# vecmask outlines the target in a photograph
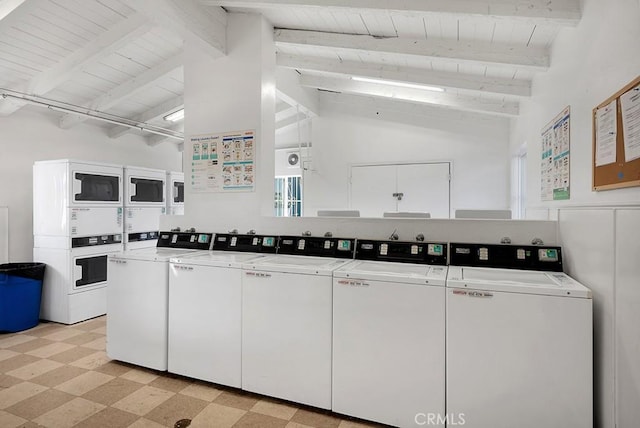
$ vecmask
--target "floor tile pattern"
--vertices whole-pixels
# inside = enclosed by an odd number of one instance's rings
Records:
[[[179,420],[191,419],[190,427],[223,428],[361,428],[382,426],[325,411],[167,373],[150,370],[111,360],[107,356],[105,350],[106,317],[100,317],[70,326],[44,322],[32,329],[17,333],[0,333],[0,427],[5,428],[72,428],[150,428],[174,427]]]

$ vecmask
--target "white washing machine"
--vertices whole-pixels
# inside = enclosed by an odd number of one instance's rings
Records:
[[[425,426],[431,415],[445,415],[445,285],[447,273],[447,243],[440,243],[357,240],[356,261],[334,271],[333,278],[333,360],[332,411],[399,427],[412,427]],[[441,423],[429,423],[429,426],[445,426]]]
[[[451,243],[450,248],[450,264],[447,282],[447,414],[470,428],[486,428],[593,427],[592,301],[590,290],[563,273],[560,247],[468,244]]]
[[[41,311],[41,318],[70,325],[106,313],[107,255],[122,251],[123,211],[123,166],[75,160],[62,159],[36,162],[33,168],[33,201],[34,259],[48,265],[44,278]]]
[[[166,214],[166,185],[167,175],[166,171],[139,167],[124,166],[124,246],[126,250],[155,247],[158,239],[160,216]]]
[[[276,252],[277,240],[275,236],[216,234],[211,252],[200,252],[171,259],[169,279],[169,313],[168,372],[237,388],[241,388],[241,329],[242,313],[241,265]]]
[[[161,232],[157,243],[157,247],[127,251],[109,256],[108,271],[110,282],[107,291],[107,353],[110,358],[158,370],[167,370],[168,312],[169,262],[170,258],[201,250],[210,250],[212,234],[198,233]]]
[[[169,215],[184,215],[184,172],[169,171],[167,174],[167,195],[166,199],[167,205],[167,209],[166,213]]]
[[[331,352],[332,330],[332,272],[353,259],[355,239],[305,237],[280,237],[278,255],[243,265],[242,290],[242,389],[326,409],[331,408]]]

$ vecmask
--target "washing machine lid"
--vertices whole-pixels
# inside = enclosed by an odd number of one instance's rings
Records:
[[[242,264],[258,259],[265,258],[265,255],[255,253],[220,251],[209,251],[207,252],[199,252],[171,258],[169,262],[179,264],[218,267],[240,268]]]
[[[583,298],[591,298],[591,291],[587,288],[562,272],[548,272],[523,270],[449,266],[447,280],[447,287],[518,293]]]
[[[316,275],[331,276],[334,270],[351,262],[351,259],[337,259],[324,257],[308,256],[284,255],[275,255],[253,262],[249,262],[243,265],[244,269],[249,270],[273,272],[294,273]]]
[[[367,280],[374,280],[403,283],[425,285],[433,285],[444,286],[446,281],[447,271],[447,266],[436,266],[421,264],[375,261],[356,261],[334,271],[334,277],[341,278],[349,278]]]
[[[172,248],[151,247],[149,248],[128,250],[114,256],[114,258],[118,258],[130,260],[152,261],[163,262],[167,262],[172,258],[199,251],[200,250]]]

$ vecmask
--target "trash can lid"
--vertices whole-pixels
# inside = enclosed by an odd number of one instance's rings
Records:
[[[33,279],[42,281],[44,277],[44,273],[46,265],[45,263],[33,262],[25,262],[23,263],[12,263],[0,264],[0,275],[4,274],[13,276]]]

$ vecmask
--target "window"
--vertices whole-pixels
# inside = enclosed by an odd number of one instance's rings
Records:
[[[527,186],[526,182],[527,172],[527,153],[525,152],[518,155],[516,159],[516,212],[515,218],[524,219],[526,216],[526,200]]]
[[[274,200],[275,216],[282,216],[297,217],[302,215],[302,197],[301,176],[289,176],[285,177],[275,177],[275,195]]]

